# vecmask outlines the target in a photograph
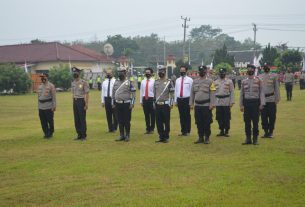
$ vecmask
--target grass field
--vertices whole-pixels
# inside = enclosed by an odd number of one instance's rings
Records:
[[[105,113],[100,104],[100,94],[96,91],[91,92],[88,114],[87,113],[88,138],[86,142],[73,141],[75,134],[70,93],[57,93],[58,105],[55,117],[55,136],[50,140],[43,139],[38,116],[36,94],[0,97],[0,206],[167,206],[181,206],[185,207],[198,206],[257,206],[262,207],[305,206],[305,137],[304,132],[305,124],[305,91],[300,91],[298,87],[294,88],[293,102],[287,102],[282,86],[282,100],[278,106],[278,115],[274,139],[259,139],[260,145],[242,146],[241,143],[244,139],[244,127],[241,113],[237,104],[233,107],[231,137],[223,139],[215,136],[218,132],[216,120],[214,120],[210,145],[194,145],[193,143],[197,138],[196,127],[192,113],[192,132],[190,137],[182,138],[177,136],[180,130],[177,108],[173,108],[171,122],[171,135],[169,144],[156,144],[157,134],[144,135],[144,114],[138,103],[132,115],[131,138],[130,143],[114,142],[118,135],[107,133]]]

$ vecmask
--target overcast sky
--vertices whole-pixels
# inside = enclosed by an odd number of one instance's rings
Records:
[[[288,42],[288,46],[305,47],[305,0],[187,0],[183,1],[179,0],[85,0],[1,0],[0,23],[1,27],[0,38],[0,45],[24,43],[37,38],[47,41],[64,40],[70,41],[77,40],[90,41],[96,39],[103,40],[109,35],[121,34],[125,36],[148,35],[156,32],[161,38],[165,36],[166,40],[182,40],[183,34],[181,15],[190,18],[189,29],[205,24],[221,28],[225,32],[239,40],[243,40],[248,37],[253,38],[252,23],[257,23],[257,41],[264,45],[269,42],[273,45]]]

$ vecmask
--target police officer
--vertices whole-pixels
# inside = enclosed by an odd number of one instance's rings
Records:
[[[93,89],[93,81],[92,77],[90,77],[89,82],[89,88],[92,89]]]
[[[226,69],[223,68],[219,70],[219,79],[217,79],[214,83],[216,90],[215,94],[216,118],[217,121],[219,126],[220,132],[217,136],[223,136],[228,137],[229,129],[230,129],[231,109],[234,103],[234,85],[232,80],[227,78],[226,77]]]
[[[160,65],[158,67],[158,73],[159,79],[155,81],[154,86],[154,91],[156,115],[156,120],[157,128],[159,136],[159,140],[155,142],[158,142],[167,143],[169,139],[170,125],[170,115],[171,109],[173,105],[174,93],[174,87],[173,83],[170,79],[166,79],[166,69],[164,66]]]
[[[187,76],[187,70],[188,70],[187,66],[181,66],[180,69],[180,76],[177,80],[176,78],[175,89],[175,105],[178,107],[180,119],[181,133],[179,136],[188,136],[191,130],[191,118],[189,102],[190,98],[190,94],[193,82],[193,79]]]
[[[134,106],[135,100],[135,95],[136,89],[133,85],[131,81],[126,78],[126,68],[122,67],[121,66],[118,71],[119,80],[116,80],[113,87],[112,95],[119,125],[120,133],[120,137],[115,141],[124,141],[128,142],[130,139],[130,130],[131,112]]]
[[[140,90],[140,104],[142,105],[145,117],[146,126],[146,130],[145,134],[151,134],[154,132],[155,124],[155,110],[153,105],[154,103],[154,84],[155,80],[152,78],[153,70],[150,68],[146,68],[145,71],[145,75],[146,79],[142,80]]]
[[[284,80],[285,86],[287,97],[287,101],[291,101],[292,97],[292,93],[294,81],[294,75],[289,67],[288,69],[284,76]]]
[[[54,113],[56,109],[56,90],[54,85],[48,81],[48,75],[49,74],[45,73],[40,76],[42,82],[38,89],[38,103],[39,115],[42,128],[42,129],[44,133],[44,138],[50,138],[53,136],[54,130]]]
[[[113,78],[113,74],[111,69],[110,69],[106,71],[106,79],[103,81],[102,86],[101,99],[102,107],[105,107],[106,114],[108,126],[108,132],[115,132],[117,129],[117,120],[115,110],[113,107],[112,96],[113,87],[115,80],[115,78]]]
[[[248,63],[247,68],[247,73],[248,77],[242,81],[241,85],[240,98],[240,109],[243,113],[244,118],[245,126],[246,139],[244,143],[241,144],[245,145],[252,144],[256,145],[258,144],[257,140],[259,133],[258,125],[259,119],[260,110],[262,110],[265,103],[265,97],[261,80],[254,75],[255,71],[255,66]],[[253,135],[253,142],[251,139],[251,131],[252,131]],[[251,130],[251,122],[253,123],[253,129]]]
[[[268,65],[264,65],[263,70],[264,68],[264,73],[260,75],[260,79],[262,80],[263,91],[264,91],[266,103],[261,113],[262,127],[264,131],[264,136],[263,134],[262,138],[272,138],[273,134],[274,127],[276,119],[277,104],[280,100],[280,94],[278,78],[276,74],[270,74],[270,68]]]
[[[86,112],[88,108],[89,94],[89,88],[88,83],[84,80],[80,78],[80,75],[81,69],[74,67],[72,69],[74,80],[72,83],[71,91],[72,91],[73,104],[74,118],[75,128],[78,135],[75,139],[76,140],[86,140],[87,135],[86,133],[87,129],[86,122]]]
[[[101,91],[101,79],[100,75],[98,75],[97,80],[98,90]]]
[[[212,110],[214,107],[215,101],[215,97],[214,93],[216,89],[213,83],[213,80],[207,77],[207,66],[199,66],[199,78],[195,79],[191,89],[190,96],[189,105],[192,110],[195,104],[195,121],[197,126],[198,134],[198,140],[194,143],[197,144],[202,143],[206,144],[210,143],[209,139],[211,132],[212,114]]]

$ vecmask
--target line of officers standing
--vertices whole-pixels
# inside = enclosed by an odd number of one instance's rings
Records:
[[[194,110],[195,122],[197,126],[198,140],[193,143],[197,144],[201,143],[210,144],[211,126],[213,119],[212,111],[216,107],[216,119],[218,122],[219,130],[218,137],[229,137],[231,114],[231,108],[234,104],[234,88],[232,80],[226,77],[227,69],[220,69],[218,74],[219,78],[214,81],[208,77],[206,66],[198,66],[199,77],[194,80],[186,75],[188,70],[187,66],[180,66],[180,77],[176,79],[175,83],[166,77],[166,68],[163,66],[158,66],[158,73],[159,79],[154,80],[153,75],[153,71],[150,67],[145,69],[145,79],[141,81],[140,92],[140,100],[145,116],[146,130],[145,134],[153,134],[156,125],[159,138],[156,142],[167,143],[170,137],[170,116],[173,105],[177,106],[179,111],[181,132],[178,136],[189,136],[191,129],[191,110]],[[241,85],[239,105],[244,117],[246,139],[242,144],[246,145],[251,144],[257,145],[259,132],[258,126],[260,113],[262,121],[262,127],[264,131],[262,138],[272,138],[275,124],[277,104],[280,100],[279,83],[276,75],[270,73],[270,68],[266,64],[264,67],[264,73],[259,77],[255,76],[255,66],[249,64],[247,67],[247,78],[242,81]],[[115,141],[130,141],[131,116],[135,101],[135,95],[136,89],[132,81],[127,79],[127,69],[122,67],[118,71],[119,80],[114,80],[112,70],[106,70],[106,80],[102,83],[101,102],[105,108],[109,132],[115,132],[119,128],[120,135]],[[86,81],[80,78],[80,69],[73,67],[72,69],[74,80],[71,87],[72,95],[75,127],[77,134],[76,140],[86,140],[86,110],[88,109],[89,93],[89,87]],[[56,99],[55,88],[53,84],[49,82],[47,74],[41,74],[42,83],[39,88],[38,93],[38,98],[39,114],[43,131],[46,139],[52,137],[54,130],[54,123],[53,119],[56,106]]]

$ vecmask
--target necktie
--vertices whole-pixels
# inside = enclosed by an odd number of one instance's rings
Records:
[[[148,78],[146,82],[145,95],[145,100],[148,100],[148,85],[149,81]]]
[[[109,79],[107,91],[107,97],[110,97],[110,83],[111,79]]]
[[[181,85],[180,90],[180,97],[183,97],[183,93],[184,81],[184,77],[182,77]]]

